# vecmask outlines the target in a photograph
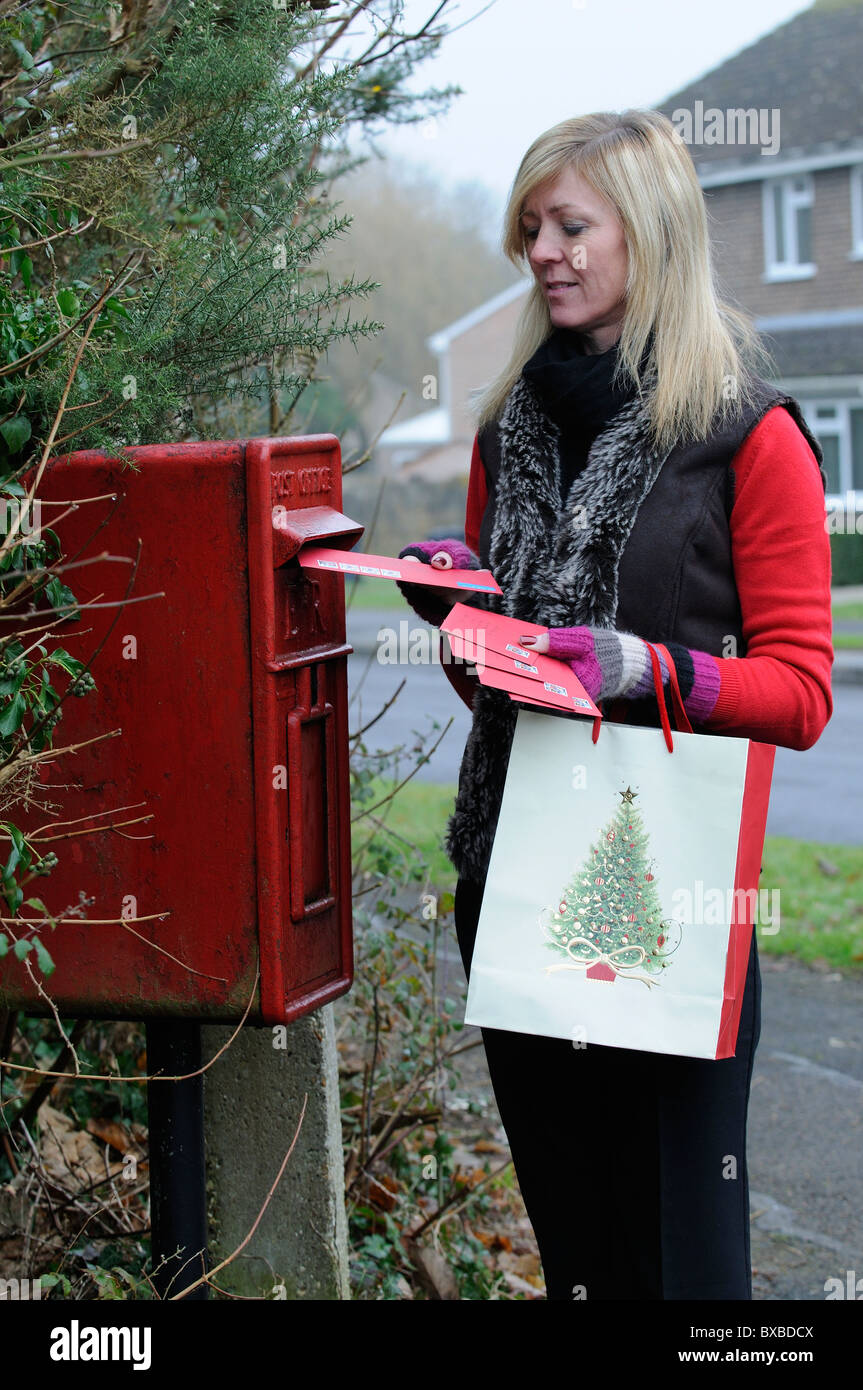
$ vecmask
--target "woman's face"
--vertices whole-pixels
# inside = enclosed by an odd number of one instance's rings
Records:
[[[530,265],[545,294],[553,326],[578,330],[584,337],[585,351],[598,354],[609,349],[619,338],[625,310],[624,294],[628,261],[623,225],[612,206],[587,182],[571,168],[557,179],[541,186],[527,199],[521,218]]]

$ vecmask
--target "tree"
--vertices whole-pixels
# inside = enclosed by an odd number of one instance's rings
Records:
[[[348,200],[353,218],[351,242],[333,247],[333,264],[345,271],[352,246],[361,253],[361,262],[381,285],[368,299],[373,313],[384,321],[388,330],[380,339],[360,341],[354,349],[338,343],[330,359],[341,379],[358,389],[372,357],[379,356],[382,373],[409,391],[411,404],[404,407],[400,417],[432,406],[423,395],[424,376],[439,371],[438,359],[426,344],[429,337],[512,284],[516,276],[499,251],[489,244],[490,233],[498,229],[488,192],[478,185],[467,185],[452,191],[443,189],[424,168],[407,168],[390,158],[383,164],[365,165],[341,182],[341,195]]]
[[[680,941],[680,927],[674,920],[664,918],[655,875],[647,855],[649,838],[639,811],[634,806],[635,793],[628,788],[621,794],[621,804],[591,846],[588,856],[569,881],[557,909],[548,913],[549,947],[572,963],[571,968],[585,970],[587,978],[614,981],[619,973],[625,975],[639,968],[658,976],[667,966]]]

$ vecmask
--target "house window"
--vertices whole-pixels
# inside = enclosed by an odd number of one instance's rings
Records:
[[[814,202],[814,182],[810,174],[765,180],[763,186],[763,215],[765,254],[765,281],[778,281],[811,277],[817,271],[812,259],[812,210]]]
[[[827,501],[844,502],[847,492],[856,492],[856,505],[863,507],[863,404],[848,402],[801,403],[807,424],[821,444],[827,476]]]
[[[863,258],[863,165],[859,164],[851,168],[850,177],[852,243],[851,254],[852,258]]]
[[[851,487],[863,496],[863,407],[850,409],[851,429],[851,451],[852,457],[851,476]]]

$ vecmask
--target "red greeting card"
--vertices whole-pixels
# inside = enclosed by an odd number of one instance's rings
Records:
[[[432,587],[456,588],[500,594],[501,590],[490,571],[452,568],[441,570],[420,562],[367,553],[357,553],[316,545],[302,546],[296,557],[300,565],[305,568],[331,571],[368,577],[383,578]]]

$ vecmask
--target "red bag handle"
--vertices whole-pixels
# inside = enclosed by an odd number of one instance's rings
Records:
[[[661,724],[668,750],[673,752],[673,742],[670,723],[667,710],[662,679],[662,670],[658,654],[660,652],[667,665],[677,730],[689,733],[694,732],[683,702],[675,665],[669,651],[664,645],[657,643],[653,644],[644,640],[650,654],[654,683],[654,689],[659,708]],[[601,724],[600,719],[594,719],[592,742],[597,741]]]
[[[678,730],[692,734],[693,729],[685,709],[674,662],[668,650],[663,644],[646,642],[650,654],[653,669],[655,693],[658,703],[663,731],[669,751],[673,751],[673,743],[664,694],[661,665],[657,653],[661,653],[667,665],[669,673],[669,682]]]

